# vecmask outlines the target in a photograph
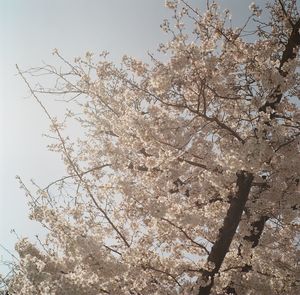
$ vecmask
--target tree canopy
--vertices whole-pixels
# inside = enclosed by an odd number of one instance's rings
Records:
[[[120,295],[229,294],[300,294],[299,263],[299,186],[300,174],[299,139],[300,131],[299,92],[299,75],[300,17],[294,0],[275,0],[263,9],[251,3],[249,17],[241,27],[233,27],[229,10],[221,11],[217,4],[208,2],[206,11],[191,7],[187,1],[166,1],[167,7],[173,11],[173,17],[163,22],[162,29],[170,35],[170,41],[160,45],[157,55],[150,55],[148,63],[125,55],[120,66],[110,62],[106,52],[101,53],[99,61],[90,53],[71,62],[58,51],[53,51],[62,65],[57,68],[51,65],[18,72],[50,121],[53,141],[50,149],[61,154],[66,167],[66,175],[33,192],[19,179],[30,201],[31,211],[30,218],[39,222],[47,229],[47,237],[37,245],[24,238],[16,246],[20,258],[8,283],[9,294],[97,295],[102,294]],[[53,117],[44,106],[40,95],[48,94],[61,95],[71,104],[63,121]],[[33,87],[30,78],[44,74],[54,83],[52,87],[41,86]],[[68,122],[77,121],[81,129],[76,140],[68,136]]]

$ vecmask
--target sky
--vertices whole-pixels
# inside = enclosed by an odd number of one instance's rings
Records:
[[[31,178],[43,186],[65,174],[59,155],[48,152],[46,146],[49,142],[42,134],[47,132],[49,123],[40,108],[29,95],[22,79],[17,74],[15,63],[22,69],[39,66],[44,62],[51,64],[56,62],[51,53],[54,48],[58,48],[62,55],[71,60],[75,57],[84,55],[87,50],[96,54],[104,50],[109,51],[111,60],[118,62],[124,53],[142,59],[146,58],[147,51],[154,52],[160,42],[166,40],[166,35],[159,29],[163,19],[169,15],[169,11],[164,6],[164,0],[25,0],[0,0],[0,40],[1,44],[0,53],[0,244],[14,253],[14,247],[17,237],[12,230],[16,232],[19,237],[33,236],[42,232],[39,226],[28,219],[28,210],[24,193],[20,188],[14,176],[18,175],[28,184]],[[222,7],[231,9],[232,18],[239,21],[249,15],[248,5],[253,1],[243,0],[222,0]],[[62,112],[63,106],[59,103],[55,103],[52,107],[51,112]],[[207,0],[190,0],[191,5],[204,5]],[[9,259],[8,253],[0,247],[0,258]],[[261,0],[257,4],[265,2]]]

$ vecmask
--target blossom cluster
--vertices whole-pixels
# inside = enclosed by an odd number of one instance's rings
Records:
[[[182,1],[166,1],[166,6],[174,11],[174,18],[163,25],[164,30],[172,33],[172,39],[163,46],[167,61],[161,62],[154,59],[151,65],[124,55],[121,69],[108,61],[105,53],[98,63],[93,62],[93,55],[89,53],[59,77],[70,93],[79,91],[83,96],[77,100],[81,112],[68,112],[68,117],[75,119],[84,131],[84,135],[73,143],[63,136],[65,125],[53,120],[51,129],[58,139],[54,149],[62,154],[68,174],[37,193],[39,197],[33,198],[31,218],[43,224],[50,231],[42,247],[23,239],[17,246],[20,262],[9,284],[11,294],[109,294],[113,295],[196,294],[208,287],[212,288],[211,294],[228,294],[234,289],[236,294],[299,294],[297,257],[299,253],[299,213],[298,202],[300,194],[299,111],[295,100],[299,95],[299,56],[296,47],[291,50],[282,44],[291,38],[291,30],[279,16],[280,4],[276,2],[272,8],[269,28],[258,27],[248,39],[247,25],[237,29],[230,26],[228,11],[221,13],[216,3],[212,3],[202,15]],[[217,261],[214,249],[230,236],[226,232],[229,221],[235,222],[234,211],[241,215],[223,258]],[[194,31],[187,36],[181,26],[173,30],[172,20],[175,24],[194,21]],[[254,3],[249,6],[253,13],[248,20],[260,15],[261,11]],[[245,198],[244,206],[240,201],[242,194]],[[282,1],[288,6],[294,1]],[[186,11],[181,14],[180,4]]]

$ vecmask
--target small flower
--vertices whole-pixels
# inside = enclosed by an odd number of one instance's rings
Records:
[[[58,49],[56,48],[55,47],[52,51],[52,55],[57,55],[58,53]]]
[[[165,2],[165,6],[170,9],[176,9],[177,7],[177,1],[166,0]]]
[[[164,32],[169,32],[170,29],[170,25],[168,20],[166,19],[164,20],[163,21],[163,22],[160,27],[161,27]]]
[[[255,15],[258,17],[261,15],[262,11],[253,1],[249,6],[249,10]]]

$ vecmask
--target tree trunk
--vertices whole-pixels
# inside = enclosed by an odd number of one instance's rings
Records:
[[[213,287],[215,274],[218,272],[228,251],[239,223],[247,201],[251,187],[253,179],[253,175],[246,171],[239,171],[237,174],[237,187],[238,189],[236,194],[231,200],[223,225],[219,231],[218,237],[213,247],[212,248],[207,260],[208,264],[213,264],[213,270],[204,270],[203,274],[201,279],[207,284],[199,288],[199,295],[208,295]]]

